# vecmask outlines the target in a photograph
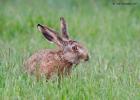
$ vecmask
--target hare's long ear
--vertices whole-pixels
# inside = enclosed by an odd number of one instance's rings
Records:
[[[65,20],[64,17],[60,17],[61,28],[62,36],[63,38],[68,39],[69,39],[69,36],[67,30],[67,25]]]
[[[62,46],[62,38],[58,36],[57,32],[56,32],[50,28],[49,28],[46,26],[39,24],[37,26],[40,32],[42,32],[45,37],[46,37],[48,41],[56,43],[58,46]]]

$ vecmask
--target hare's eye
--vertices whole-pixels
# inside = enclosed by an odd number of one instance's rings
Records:
[[[72,48],[75,52],[76,51],[78,50],[77,46],[73,46]]]

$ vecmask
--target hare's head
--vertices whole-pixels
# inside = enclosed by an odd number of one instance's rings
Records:
[[[55,43],[63,52],[63,55],[64,59],[65,59],[70,62],[74,64],[78,64],[80,61],[81,60],[88,61],[89,58],[88,53],[86,48],[78,42],[73,40],[69,38],[69,35],[67,31],[67,26],[65,21],[63,17],[60,18],[61,24],[61,30],[62,36],[59,36],[57,32],[56,32],[50,28],[46,26],[38,24],[37,26],[39,30],[40,31],[42,32],[45,37],[46,37],[48,41]]]

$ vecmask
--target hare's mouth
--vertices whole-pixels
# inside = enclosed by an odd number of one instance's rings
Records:
[[[89,56],[88,55],[82,60],[86,61],[89,61]]]
[[[89,56],[87,54],[87,56],[84,60],[84,61],[88,61],[89,60]]]

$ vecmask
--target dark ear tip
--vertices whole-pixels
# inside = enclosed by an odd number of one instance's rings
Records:
[[[37,28],[39,26],[41,26],[41,24],[37,24]]]
[[[39,24],[37,24],[37,27],[39,27],[43,28],[43,25]]]
[[[64,17],[60,17],[60,20],[64,20]]]

